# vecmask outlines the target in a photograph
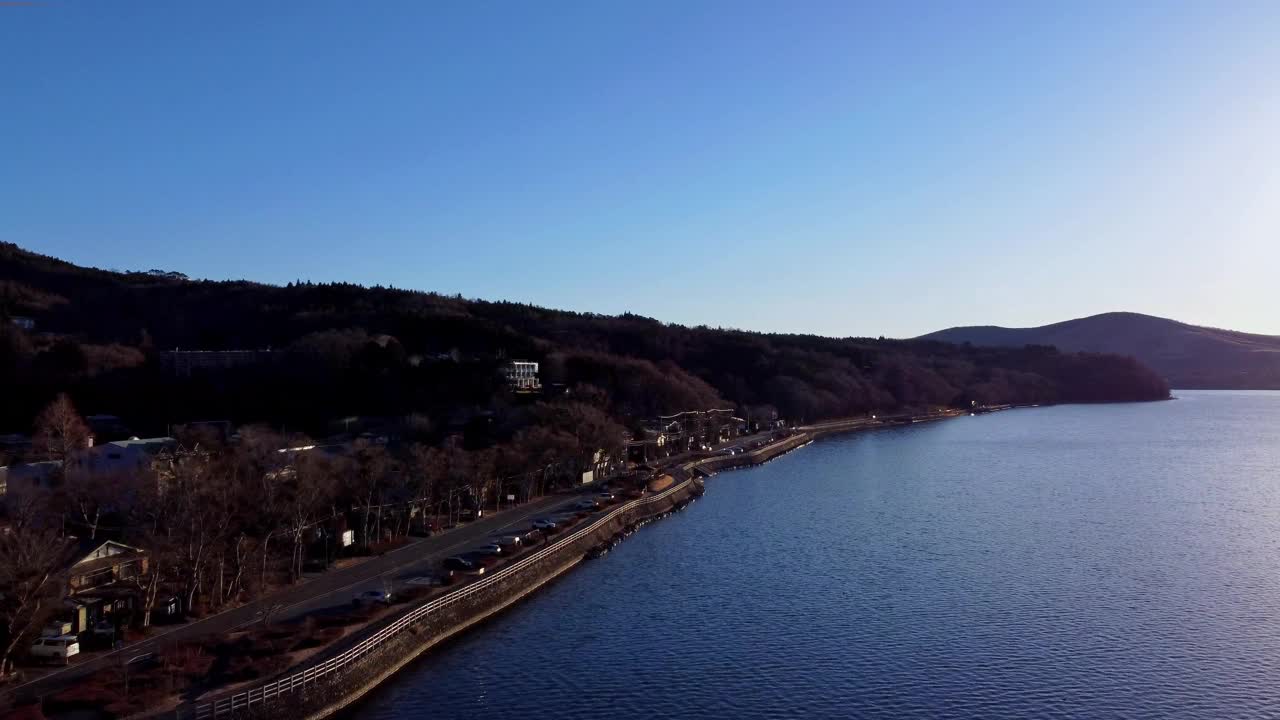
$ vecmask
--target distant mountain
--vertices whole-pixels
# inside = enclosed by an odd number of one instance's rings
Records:
[[[928,334],[917,338],[978,346],[1019,347],[1026,345],[1052,345],[1063,351],[1111,353],[1132,356],[1162,374],[1173,387],[1192,389],[1280,389],[1280,337],[1202,327],[1138,313],[1114,312],[1032,328],[1009,328],[994,326],[956,327]]]

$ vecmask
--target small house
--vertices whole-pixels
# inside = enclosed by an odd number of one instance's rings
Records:
[[[80,551],[69,569],[69,581],[71,594],[75,594],[113,584],[133,580],[147,572],[147,556],[145,551],[113,540],[82,541]]]

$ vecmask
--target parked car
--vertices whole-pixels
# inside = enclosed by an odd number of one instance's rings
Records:
[[[33,642],[28,653],[34,658],[69,664],[71,657],[78,654],[80,650],[77,638],[73,634],[56,637],[40,637]]]
[[[392,599],[391,593],[383,590],[368,590],[360,593],[353,597],[352,604],[357,606],[369,604],[390,604]]]
[[[494,543],[505,549],[510,548],[519,548],[523,543],[523,537],[520,535],[503,535],[503,536],[494,536]]]
[[[87,639],[88,649],[112,648],[116,645],[117,637],[117,630],[111,622],[103,620],[95,624],[90,633]]]
[[[546,518],[540,518],[533,521],[533,528],[541,530],[553,530],[557,528],[557,523],[553,520]]]
[[[477,565],[468,559],[456,556],[445,558],[444,564],[445,570],[460,571],[464,572],[476,570]]]
[[[481,546],[478,550],[481,552],[496,556],[503,554],[503,548],[498,544],[497,543]]]
[[[125,666],[130,672],[134,672],[158,669],[163,666],[155,653],[148,652],[128,658],[125,662]]]
[[[42,628],[41,637],[63,637],[71,634],[73,626],[71,622],[65,621],[54,621]]]
[[[595,500],[588,498],[584,498],[577,502],[574,507],[579,510],[595,510],[597,507],[597,503]]]
[[[478,549],[459,554],[459,557],[469,562],[476,568],[477,574],[481,573],[484,568],[494,565],[499,561],[499,556],[490,553],[482,549]]]

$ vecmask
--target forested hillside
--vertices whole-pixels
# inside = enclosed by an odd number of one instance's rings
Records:
[[[988,403],[1109,402],[1166,398],[1169,389],[1159,377],[1134,360],[1112,355],[1067,354],[1046,347],[976,348],[936,342],[769,334],[672,325],[633,315],[603,316],[380,287],[300,282],[281,287],[241,281],[191,281],[175,272],[113,272],[81,267],[6,244],[0,245],[0,432],[27,432],[36,413],[59,392],[68,391],[82,412],[117,414],[140,432],[163,432],[167,424],[209,419],[269,423],[321,435],[345,417],[394,418],[423,436],[437,437],[460,424],[469,428],[469,442],[499,442],[563,414],[555,406],[572,403],[579,415],[588,407],[610,422],[631,426],[656,413],[724,406],[778,413],[796,421],[917,407]],[[232,370],[179,377],[162,367],[162,351],[175,350],[272,349],[263,362]],[[511,357],[540,361],[546,393],[542,402],[520,401],[506,393],[500,367]],[[32,329],[16,327],[12,318],[31,318]]]

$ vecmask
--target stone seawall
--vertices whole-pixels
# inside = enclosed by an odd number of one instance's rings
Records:
[[[707,474],[764,463],[776,457],[808,444],[817,439],[827,435],[883,429],[950,419],[967,414],[960,411],[949,411],[924,415],[904,415],[881,419],[855,418],[831,421],[803,427],[793,434],[778,441],[752,451],[732,456],[718,456],[686,463],[681,466],[686,472],[702,471]]]
[[[341,670],[309,681],[303,686],[290,689],[279,685],[261,693],[251,702],[251,694],[242,693],[213,703],[201,703],[195,712],[183,713],[182,717],[213,718],[275,718],[287,716],[317,720],[331,716],[354,703],[396,672],[434,646],[511,605],[580,562],[590,551],[637,524],[682,506],[702,492],[701,482],[689,478],[655,501],[632,501],[622,506],[622,511],[588,532],[574,538],[579,531],[572,528],[546,555],[455,601],[429,613]],[[372,636],[379,628],[395,622],[392,618],[364,631]],[[399,617],[411,615],[415,608],[404,611]],[[591,520],[585,527],[589,528],[599,520]]]
[[[700,470],[707,473],[713,473],[731,469],[760,464],[807,444],[813,440],[812,436],[805,432],[799,432],[776,442],[748,452],[730,456],[720,456],[687,463],[684,467],[688,470]]]

